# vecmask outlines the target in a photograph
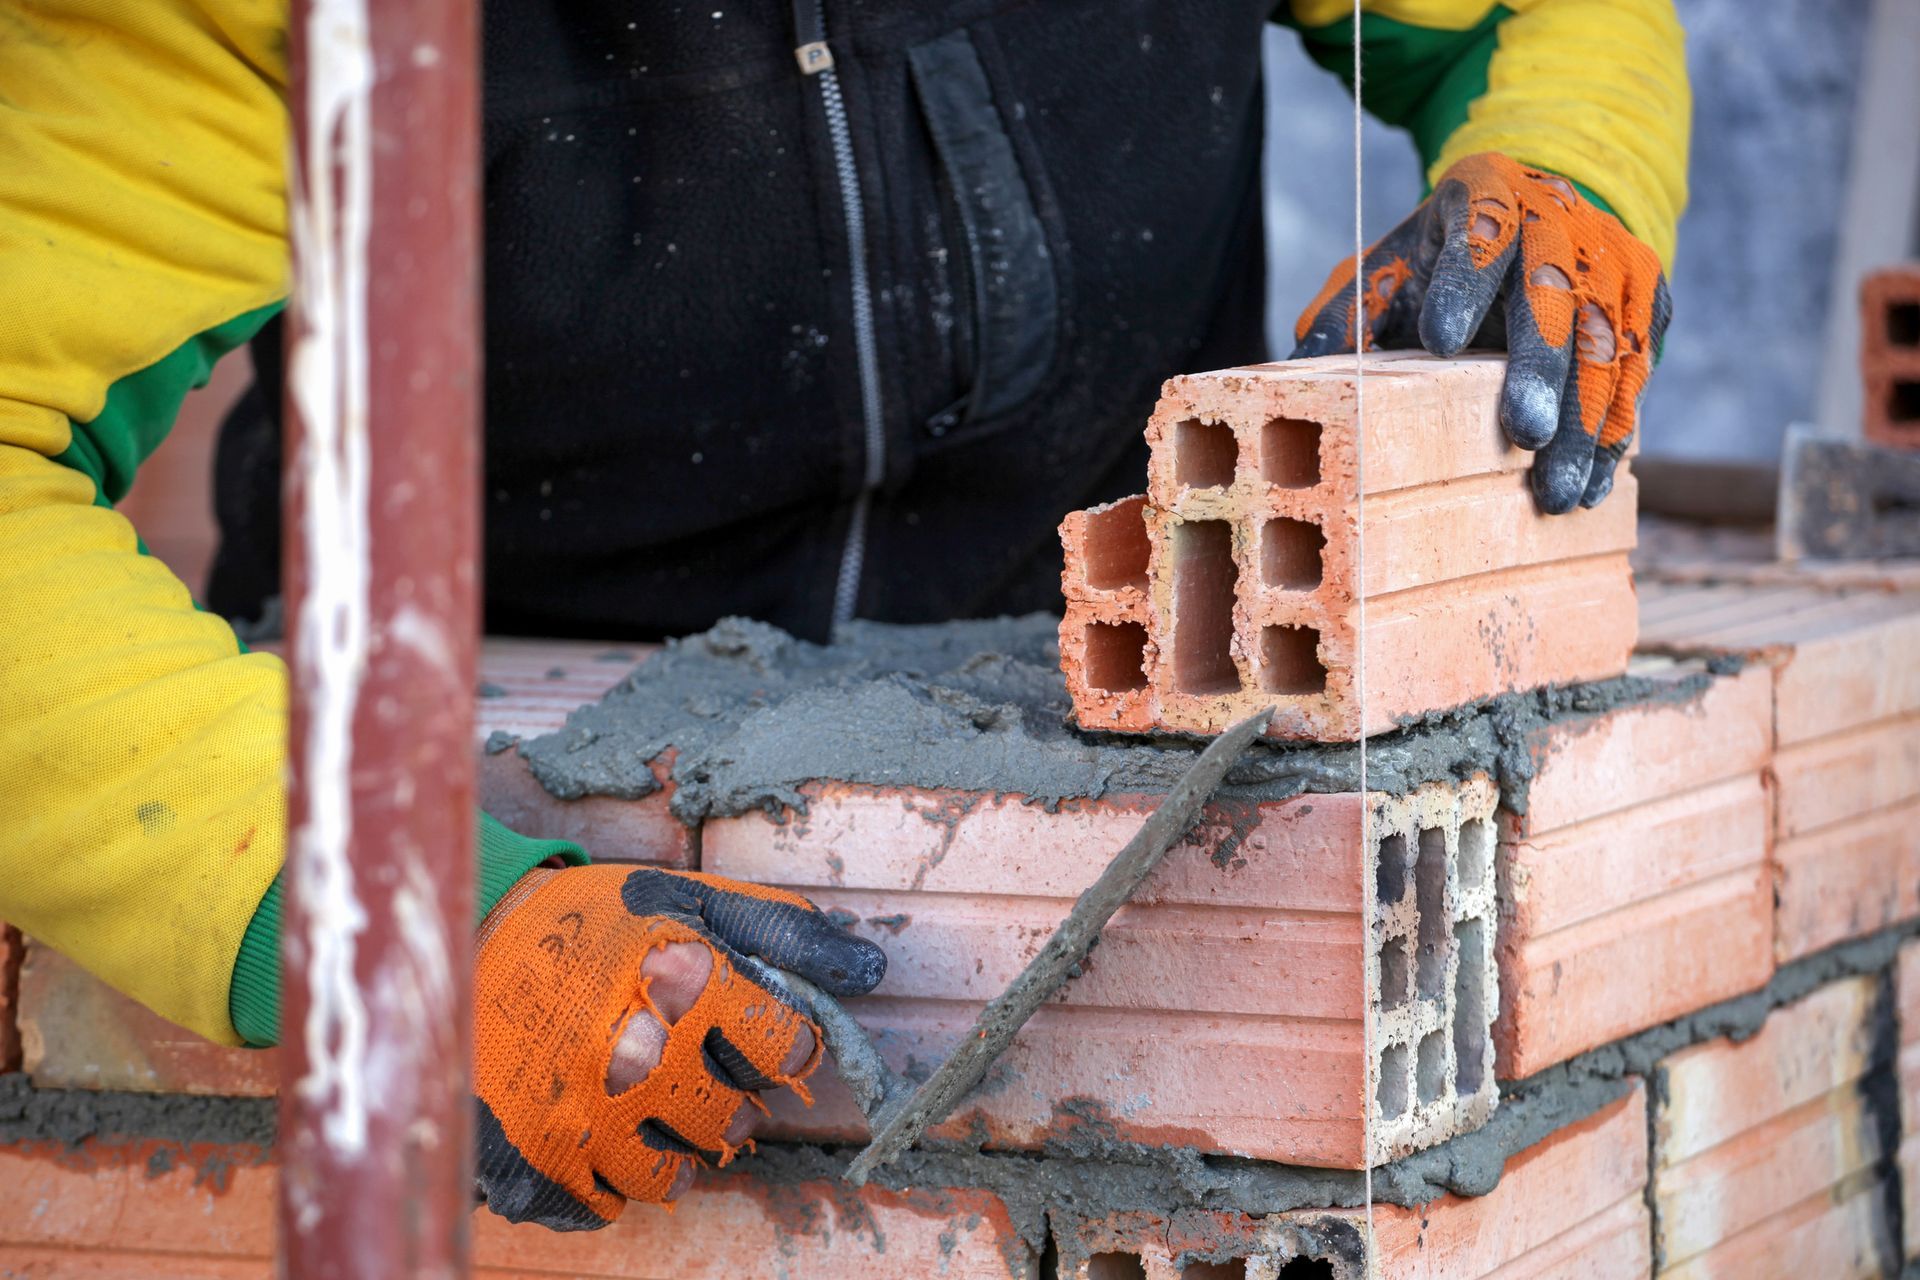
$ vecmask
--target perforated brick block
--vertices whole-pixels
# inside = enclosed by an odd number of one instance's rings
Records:
[[[1872,1064],[1876,980],[1868,975],[1831,984],[1773,1012],[1756,1035],[1738,1044],[1723,1038],[1686,1048],[1660,1061],[1652,1129],[1654,1142],[1651,1193],[1661,1277],[1819,1276],[1845,1280],[1898,1273],[1891,1189],[1880,1163],[1884,1148],[1862,1084]]]
[[[1348,741],[1417,715],[1516,689],[1602,677],[1624,670],[1636,630],[1628,552],[1633,545],[1636,485],[1625,468],[1612,496],[1597,508],[1549,518],[1535,510],[1524,474],[1532,456],[1507,444],[1496,417],[1505,360],[1483,356],[1444,361],[1399,352],[1372,356],[1358,414],[1351,358],[1329,358],[1197,374],[1169,380],[1146,430],[1150,454],[1148,494],[1072,515],[1064,523],[1062,658],[1079,723],[1094,730],[1216,732],[1267,704],[1277,707],[1271,737]]]
[[[1764,667],[1715,678],[1694,697],[1679,692],[1707,675],[1702,665],[1650,662],[1637,668],[1652,684],[1645,699],[1595,714],[1570,716],[1533,730],[1523,742],[1532,772],[1524,813],[1502,813],[1499,855],[1502,919],[1500,957],[1503,1004],[1495,1032],[1501,1078],[1520,1079],[1600,1045],[1764,985],[1773,972],[1773,899],[1769,852],[1770,806],[1764,780],[1771,736],[1771,679]]]
[[[1310,795],[1282,802],[1216,802],[1107,927],[1081,974],[1040,1010],[939,1134],[1029,1150],[1088,1124],[1128,1141],[1346,1169],[1380,1161],[1481,1124],[1495,1103],[1488,1028],[1499,1001],[1492,959],[1492,785],[1482,779],[1374,801],[1374,844],[1390,846],[1389,896],[1380,897],[1380,858],[1361,847],[1359,795]],[[925,1070],[948,1054],[986,1001],[1001,993],[1159,799],[1122,795],[1045,810],[1018,797],[818,784],[807,788],[807,811],[711,820],[702,831],[705,870],[796,888],[887,949],[890,967],[879,990],[851,1007],[896,1068]],[[859,1140],[866,1126],[838,1080],[822,1079],[811,1111],[784,1097],[774,1101],[773,1134],[835,1141]],[[1363,1021],[1368,1000],[1376,1023],[1371,1061]],[[1367,1108],[1376,1110],[1372,1148],[1366,1144]]]
[[[1268,1280],[1368,1280],[1371,1251],[1364,1213],[1356,1210],[1294,1211],[1261,1216],[1188,1209],[1171,1212],[1126,1212],[1091,1218],[1059,1213],[1050,1215],[1059,1280]]]
[[[1920,263],[1908,263],[1869,273],[1861,284],[1862,325],[1863,433],[1869,441],[1903,447],[1920,446]]]

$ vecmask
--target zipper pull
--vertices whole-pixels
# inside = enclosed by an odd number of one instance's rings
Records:
[[[803,76],[813,76],[833,68],[834,62],[832,54],[825,41],[824,0],[794,0],[793,7],[796,42],[795,56]]]

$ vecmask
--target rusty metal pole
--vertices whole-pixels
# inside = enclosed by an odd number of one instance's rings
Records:
[[[294,270],[287,357],[286,591],[291,679],[291,782],[285,914],[280,1209],[281,1272],[294,1278],[463,1275],[472,1207],[470,1062],[474,815],[472,702],[477,646],[479,383],[477,5],[471,0],[293,0],[290,32],[293,157],[289,204]]]

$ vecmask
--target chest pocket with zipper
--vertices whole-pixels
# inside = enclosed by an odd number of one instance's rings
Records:
[[[1043,226],[976,49],[966,31],[959,30],[907,50],[913,85],[934,149],[945,190],[945,210],[954,237],[960,324],[954,338],[962,389],[959,399],[927,420],[927,431],[938,437],[963,436],[972,428],[987,426],[1023,405],[1041,386],[1053,364],[1059,326],[1058,284]]]

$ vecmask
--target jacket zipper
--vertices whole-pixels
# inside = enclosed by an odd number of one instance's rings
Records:
[[[831,53],[825,42],[824,0],[795,0],[796,57],[803,74],[818,81],[826,119],[842,207],[850,261],[851,296],[864,430],[865,472],[852,514],[836,580],[832,620],[835,628],[853,619],[857,605],[866,553],[867,526],[872,498],[884,479],[886,443],[881,401],[873,302],[868,268],[862,195],[847,115]]]

